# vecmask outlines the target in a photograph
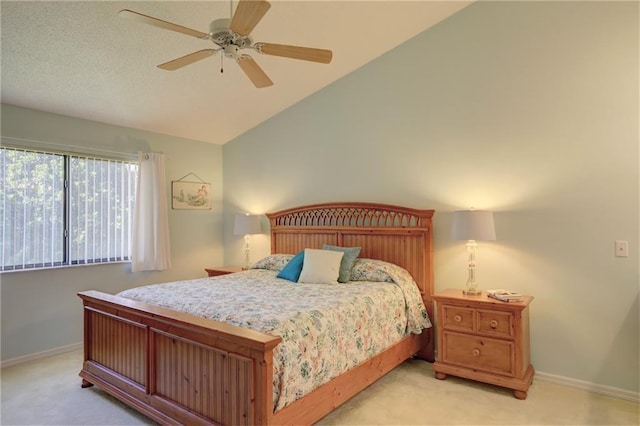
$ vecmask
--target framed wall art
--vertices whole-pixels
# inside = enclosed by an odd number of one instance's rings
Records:
[[[206,182],[193,173],[189,174],[175,181],[172,181],[172,209],[191,210],[211,210],[212,204],[211,184]],[[188,181],[184,179],[192,175],[200,181]]]

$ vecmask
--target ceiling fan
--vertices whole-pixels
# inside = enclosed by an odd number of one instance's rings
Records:
[[[235,60],[257,89],[270,86],[274,84],[251,56],[240,51],[244,49],[252,49],[261,54],[277,56],[328,64],[332,59],[332,50],[268,43],[254,42],[250,36],[251,32],[264,16],[271,6],[267,0],[240,0],[231,19],[218,19],[211,22],[208,33],[202,32],[127,9],[119,11],[120,16],[201,39],[210,40],[215,44],[216,48],[200,50],[158,65],[160,69],[172,71],[206,58],[220,52],[226,57]]]

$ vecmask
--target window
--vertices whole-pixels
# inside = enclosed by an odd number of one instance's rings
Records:
[[[0,148],[0,162],[2,181],[0,192],[0,219],[1,223],[0,270],[5,271],[41,268],[55,266],[125,261],[130,259],[131,226],[135,198],[137,163],[124,161],[6,148]]]

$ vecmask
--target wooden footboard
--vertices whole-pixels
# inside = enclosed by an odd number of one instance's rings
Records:
[[[273,413],[273,385],[272,351],[281,338],[192,316],[94,291],[78,293],[84,304],[84,344],[85,360],[80,375],[83,379],[83,386],[94,384],[160,423],[245,425],[250,424],[269,424]]]

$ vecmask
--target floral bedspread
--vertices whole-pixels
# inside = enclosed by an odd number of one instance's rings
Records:
[[[352,278],[360,280],[337,285],[295,283],[276,277],[277,270],[253,269],[230,275],[138,287],[121,292],[119,296],[231,324],[282,337],[282,342],[274,349],[274,411],[278,410],[361,362],[377,354],[409,333],[420,333],[423,328],[432,327],[415,282],[405,270],[389,263],[359,259],[354,267]],[[366,281],[372,278],[383,282]]]

